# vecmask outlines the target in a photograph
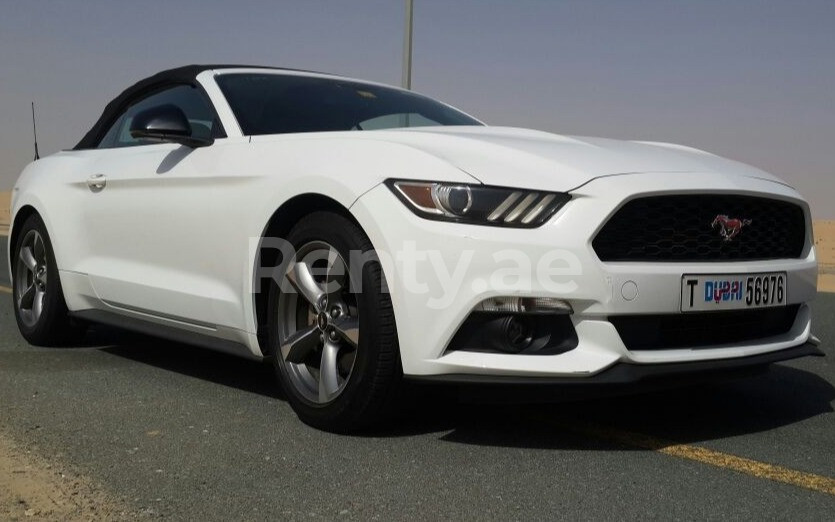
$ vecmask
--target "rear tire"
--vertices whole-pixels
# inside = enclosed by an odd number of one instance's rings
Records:
[[[294,258],[281,262],[282,281],[271,281],[268,307],[269,319],[269,343],[278,380],[291,406],[303,422],[319,429],[342,433],[369,427],[384,418],[392,403],[403,376],[391,301],[384,285],[384,277],[370,241],[358,226],[343,216],[328,212],[317,212],[306,217],[293,228],[286,238],[294,247]],[[357,259],[356,252],[361,252],[368,261],[363,263]]]
[[[24,221],[16,236],[11,263],[12,267],[12,282],[15,318],[21,334],[31,344],[39,346],[59,346],[74,343],[81,339],[85,330],[84,326],[70,318],[65,301],[55,258],[50,239],[40,215],[33,214]]]

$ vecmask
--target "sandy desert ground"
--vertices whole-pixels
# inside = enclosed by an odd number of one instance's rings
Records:
[[[814,222],[815,241],[820,265],[819,290],[830,292],[835,292],[835,220],[819,220]],[[7,234],[9,219],[9,212],[10,192],[0,192],[0,234]]]
[[[819,290],[829,292],[835,292],[835,220],[818,220],[813,223],[817,253],[819,264],[819,273],[818,286]]]
[[[42,521],[64,520],[93,521],[126,520],[138,518],[118,499],[106,492],[80,473],[55,459],[45,460],[36,453],[40,448],[22,447],[0,433],[0,520],[18,521],[22,520]]]

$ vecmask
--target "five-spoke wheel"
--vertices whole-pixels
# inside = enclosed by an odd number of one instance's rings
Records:
[[[271,281],[268,305],[270,347],[278,379],[290,404],[304,422],[321,429],[340,432],[352,431],[369,425],[382,418],[393,402],[402,375],[393,310],[385,287],[382,268],[366,235],[352,220],[338,213],[315,212],[303,218],[285,237],[292,247],[292,256],[282,260],[280,276]]]
[[[344,388],[350,376],[356,357],[359,339],[359,314],[355,297],[351,294],[346,262],[334,247],[322,242],[312,242],[302,246],[284,275],[291,288],[286,288],[279,301],[279,318],[282,330],[280,355],[288,366],[288,374],[296,388],[311,402],[322,404],[333,400]]]
[[[66,305],[51,242],[45,226],[39,215],[33,214],[15,226],[12,256],[13,295],[15,316],[21,333],[28,342],[35,345],[64,345],[79,340],[85,331],[84,325],[77,323],[70,318]]]
[[[15,275],[15,293],[17,300],[16,304],[18,309],[21,321],[30,327],[36,325],[43,311],[44,300],[47,290],[47,284],[48,278],[46,252],[43,238],[38,230],[29,230],[23,238],[18,253]]]

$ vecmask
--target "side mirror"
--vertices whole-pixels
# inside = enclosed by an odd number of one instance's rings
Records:
[[[194,148],[211,145],[214,140],[210,138],[198,138],[193,136],[191,125],[182,110],[175,105],[167,104],[150,108],[135,115],[130,125],[130,133],[133,138],[140,139],[145,139],[162,142],[170,142],[177,143]]]

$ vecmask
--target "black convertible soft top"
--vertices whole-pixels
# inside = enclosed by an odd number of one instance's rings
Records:
[[[213,64],[194,64],[162,71],[144,79],[129,87],[107,104],[101,116],[73,150],[77,150],[95,148],[108,129],[111,123],[127,106],[133,100],[144,93],[153,91],[164,85],[183,84],[196,85],[196,76],[207,70],[239,68],[248,68],[305,72],[314,72],[296,69],[262,66],[226,64],[221,65]]]

